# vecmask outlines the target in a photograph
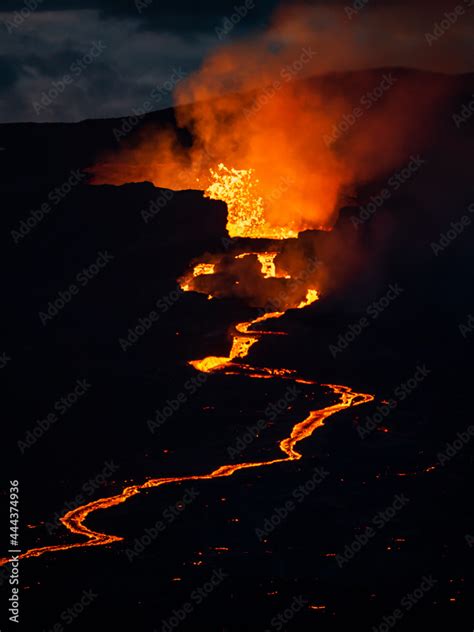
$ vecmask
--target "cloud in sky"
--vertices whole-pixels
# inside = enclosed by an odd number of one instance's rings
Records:
[[[194,0],[56,0],[28,0],[39,5],[35,12],[24,11],[20,23],[17,12],[26,6],[21,0],[3,0],[0,16],[0,81],[0,121],[75,121],[83,119],[129,115],[149,99],[155,89],[161,92],[155,109],[171,106],[172,100],[167,82],[196,70],[207,55],[218,47],[265,30],[278,0],[213,0],[197,5]],[[315,72],[381,65],[413,65],[426,69],[465,72],[472,68],[472,0],[459,0],[465,11],[451,23],[446,23],[445,12],[454,10],[435,0],[427,4],[388,0],[383,3],[346,2],[300,2],[306,12],[295,11],[296,2],[290,2],[286,26],[278,32],[285,41],[298,29],[298,38],[303,44],[315,46],[320,52],[318,62],[307,71]],[[246,16],[236,22],[224,37],[218,33],[236,12],[247,4]],[[424,36],[443,21],[442,33],[428,45]],[[101,42],[102,52],[89,62],[88,55],[96,42]],[[347,8],[363,7],[352,13]],[[17,26],[11,27],[13,18],[17,20]]]
[[[215,35],[196,33],[193,39],[172,31],[142,31],[139,19],[101,19],[98,10],[39,12],[32,15],[10,36],[2,34],[0,65],[0,117],[3,122],[23,120],[42,121],[78,120],[84,117],[105,117],[125,115],[143,104],[155,87],[160,87],[177,71],[187,73],[196,68],[200,60],[215,44]],[[39,109],[37,103],[48,103],[53,94],[55,98],[49,107]],[[157,109],[171,104],[170,98],[157,104]],[[89,54],[98,50],[102,50],[90,60]]]

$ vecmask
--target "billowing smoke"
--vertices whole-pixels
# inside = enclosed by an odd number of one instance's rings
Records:
[[[429,32],[439,9],[435,3],[429,12],[397,7],[373,10],[366,7],[351,15],[342,7],[329,8],[301,6],[279,10],[267,31],[251,38],[220,48],[210,56],[198,72],[179,85],[176,94],[176,116],[179,128],[191,133],[192,143],[183,143],[174,128],[144,131],[143,136],[95,168],[95,183],[118,183],[148,180],[159,186],[175,189],[206,189],[210,183],[209,169],[222,165],[239,170],[253,169],[258,195],[263,199],[265,219],[269,226],[285,226],[295,231],[333,227],[339,208],[350,195],[355,184],[378,177],[402,164],[408,155],[426,142],[432,132],[432,120],[445,95],[446,83],[439,75],[405,71],[399,69],[371,70],[375,66],[400,64],[447,69],[455,64],[457,58],[448,42],[453,33],[440,38],[439,47],[429,46],[423,31]],[[452,29],[463,31],[462,15]],[[370,70],[340,74],[354,68]]]

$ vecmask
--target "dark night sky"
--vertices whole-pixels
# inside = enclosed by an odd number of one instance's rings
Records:
[[[220,0],[201,2],[178,0],[167,2],[160,0],[24,0],[38,9],[29,12],[23,0],[2,0],[0,15],[0,121],[66,121],[126,115],[142,105],[155,89],[156,110],[171,104],[170,83],[195,70],[210,51],[250,34],[264,30],[275,7],[280,4],[277,0],[249,0],[248,14],[226,35],[218,37],[218,30],[245,0]],[[420,66],[429,67],[426,58],[436,50],[439,57],[446,46],[455,44],[462,59],[472,59],[472,11],[467,6],[472,0],[461,0],[466,6],[466,14],[432,47],[427,46],[424,37],[452,6],[441,2],[399,4],[391,0],[380,2],[367,0],[361,10],[348,20],[344,8],[364,0],[342,2],[306,2],[314,11],[316,29],[331,30],[322,14],[329,7],[353,29],[357,43],[372,50],[374,33],[382,41],[388,35],[374,25],[373,17],[377,11],[392,10],[402,11],[408,7],[411,12],[402,31],[392,43],[394,54],[381,58],[400,65],[414,58],[421,60]],[[458,71],[473,70],[464,64],[458,64]],[[342,65],[350,68],[351,60],[349,55]],[[70,83],[62,83],[66,74],[71,78]],[[24,17],[15,16],[15,11],[23,11]],[[40,103],[45,92],[49,99]],[[324,69],[332,69],[329,61]],[[86,57],[92,50],[95,57]]]

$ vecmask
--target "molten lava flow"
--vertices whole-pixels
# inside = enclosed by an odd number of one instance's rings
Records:
[[[232,345],[229,356],[219,357],[221,356],[209,356],[201,360],[190,361],[189,364],[201,372],[210,373],[217,369],[223,368],[237,358],[243,358],[248,354],[251,347],[259,340],[257,336],[252,336],[234,335]],[[252,323],[242,323],[242,325],[249,325]]]
[[[339,401],[322,409],[310,411],[306,418],[294,425],[289,436],[280,441],[279,447],[284,456],[265,461],[222,465],[209,473],[177,477],[168,477],[152,479],[141,484],[126,487],[119,493],[110,497],[98,499],[70,511],[61,518],[62,523],[70,533],[84,537],[85,541],[33,548],[18,557],[22,559],[81,547],[106,545],[123,540],[120,536],[105,534],[91,529],[84,524],[91,513],[119,505],[144,490],[168,484],[228,477],[240,470],[263,467],[285,462],[302,459],[302,455],[294,448],[298,443],[311,436],[316,429],[323,425],[328,417],[351,406],[364,404],[374,399],[372,395],[354,392],[347,386],[329,384],[325,386],[339,397]],[[291,380],[303,384],[317,384],[313,381],[298,377],[292,370],[250,366],[240,362],[263,335],[274,335],[271,331],[253,330],[254,325],[283,316],[285,312],[277,311],[263,314],[249,321],[237,323],[232,338],[232,345],[228,356],[212,356],[188,362],[197,370],[207,373],[222,371],[227,374],[241,374],[250,378]],[[247,181],[247,190],[243,190],[243,172],[228,170],[220,164],[219,169],[224,172],[223,178],[217,178],[211,193],[221,197],[228,194],[229,214],[229,232],[234,231],[242,235],[261,236],[261,231],[268,237],[268,227],[263,220],[261,199],[253,195],[249,181]],[[235,258],[242,258],[250,254],[256,254],[261,264],[261,273],[264,280],[278,277],[274,261],[276,252],[261,253],[244,253]],[[215,263],[200,263],[194,266],[192,274],[182,284],[182,288],[190,291],[190,278],[215,274]],[[305,299],[292,307],[301,309],[320,299],[316,289],[308,287]],[[279,238],[284,238],[285,230],[278,229]],[[9,563],[9,559],[0,559],[0,566]],[[238,197],[239,203],[232,208],[232,202]],[[286,236],[293,236],[290,230]],[[248,200],[243,205],[241,200]]]
[[[215,264],[201,263],[196,265],[193,271],[193,276],[195,277],[203,275],[207,275],[214,274],[215,270]]]
[[[302,301],[297,307],[300,309],[305,307],[311,304],[317,300],[319,299],[318,291],[314,289],[308,289],[307,292],[305,300]]]
[[[151,479],[140,485],[135,485],[124,488],[121,493],[110,497],[96,500],[68,512],[65,516],[61,518],[61,522],[69,532],[86,537],[86,541],[77,543],[40,547],[32,549],[20,555],[20,559],[40,556],[46,553],[53,553],[82,547],[107,545],[123,540],[122,537],[94,531],[83,524],[89,515],[96,511],[105,509],[119,505],[144,490],[168,484],[211,479],[230,476],[240,470],[267,466],[288,461],[299,460],[303,456],[293,448],[296,444],[306,438],[310,437],[317,428],[323,425],[328,417],[350,406],[363,404],[374,400],[372,395],[353,392],[350,388],[344,385],[326,385],[335,394],[341,397],[340,402],[319,410],[313,411],[302,421],[294,426],[290,436],[280,442],[279,446],[286,456],[262,462],[247,462],[229,465],[223,465],[208,474]],[[10,560],[4,558],[0,560],[0,566],[7,564]],[[315,384],[315,382],[303,380],[295,380],[308,384]],[[293,379],[286,375],[283,379]]]
[[[151,479],[142,484],[125,487],[119,494],[106,498],[98,499],[68,512],[60,521],[69,532],[86,538],[85,542],[48,546],[31,549],[20,556],[22,558],[36,557],[48,553],[52,553],[81,547],[106,545],[123,540],[122,537],[94,531],[84,524],[89,515],[96,511],[106,509],[123,503],[143,490],[173,483],[211,479],[230,476],[239,470],[262,467],[302,458],[302,454],[295,450],[297,443],[311,436],[316,429],[323,425],[328,417],[350,406],[363,404],[374,400],[372,395],[353,392],[349,387],[340,385],[324,385],[341,398],[339,402],[321,409],[311,411],[307,417],[293,427],[290,436],[280,441],[279,447],[285,456],[265,461],[223,465],[207,474]],[[190,361],[191,365],[200,371],[210,373],[219,370],[232,374],[232,368],[239,367],[246,376],[253,378],[275,378],[307,384],[317,383],[297,377],[293,372],[287,369],[256,368],[243,364],[234,364],[233,360],[245,358],[254,344],[258,341],[261,335],[270,335],[274,332],[256,331],[248,331],[256,324],[282,316],[286,312],[272,312],[261,315],[250,321],[236,324],[230,354],[223,357],[210,356],[200,360]],[[317,300],[319,296],[316,290],[308,289],[306,299],[295,307],[302,308]],[[200,264],[194,268],[195,276],[214,273],[213,264]],[[8,563],[9,559],[0,559],[0,566]],[[265,267],[261,273],[265,276]]]
[[[93,531],[84,524],[89,515],[96,511],[105,509],[121,504],[142,490],[173,483],[180,483],[193,480],[205,480],[229,476],[240,470],[267,466],[287,461],[298,460],[303,456],[295,450],[296,444],[313,434],[316,429],[323,425],[328,417],[352,405],[359,405],[374,400],[372,395],[353,392],[349,387],[338,385],[325,385],[335,394],[340,396],[340,401],[323,409],[311,411],[305,419],[294,426],[289,437],[280,441],[279,446],[285,456],[262,462],[248,462],[221,466],[208,474],[151,479],[140,485],[128,486],[115,496],[96,500],[68,512],[60,521],[69,532],[87,538],[84,542],[35,548],[28,551],[19,557],[23,558],[36,557],[48,553],[52,553],[81,547],[106,545],[121,541],[122,537]],[[286,312],[270,312],[257,317],[250,321],[236,324],[231,349],[228,356],[210,356],[200,360],[189,361],[191,365],[199,371],[209,373],[220,370],[232,375],[237,367],[247,376],[253,378],[277,378],[307,384],[316,384],[312,381],[299,378],[291,371],[287,369],[256,368],[243,364],[234,364],[234,360],[245,358],[254,344],[259,341],[261,335],[270,335],[274,332],[250,331],[251,327],[267,320],[281,317]],[[263,253],[260,260],[262,264],[262,275],[266,278],[274,276],[274,270],[269,264],[273,264],[274,253]],[[213,274],[215,270],[214,264],[204,264],[194,266],[193,276],[199,276],[203,274]],[[306,297],[296,308],[303,308],[319,299],[318,291],[309,288]],[[9,559],[0,559],[0,566],[8,563]]]
[[[263,322],[269,319],[277,318],[283,315],[285,312],[269,312],[258,317],[251,321],[247,322],[243,322],[236,325],[235,328],[238,331],[245,334],[248,333],[249,328],[254,325],[258,323]],[[257,331],[255,333],[265,333],[267,332]],[[274,335],[276,332],[270,332]]]
[[[247,356],[251,348],[259,339],[258,335],[249,335],[249,328],[255,324],[273,318],[281,316],[285,312],[273,312],[262,315],[251,321],[236,324],[235,328],[238,333],[233,335],[232,346],[229,355],[224,357],[216,356],[209,356],[201,360],[190,361],[189,364],[198,370],[202,372],[210,373],[217,369],[221,369],[230,364],[237,358],[243,358]],[[267,333],[265,332],[253,332],[257,334]],[[281,332],[271,332],[275,333],[281,334]]]
[[[215,273],[215,264],[211,263],[206,263],[202,262],[194,266],[192,273],[187,275],[186,277],[181,280],[180,286],[183,291],[191,291],[191,282],[193,278],[195,278],[206,275],[211,275]],[[213,298],[210,295],[209,298]]]
[[[261,254],[256,254],[262,267],[262,273],[265,278],[276,278],[277,274],[275,265],[274,260],[277,253],[265,253]]]
[[[298,236],[298,232],[287,227],[268,225],[265,216],[265,206],[263,198],[257,193],[259,180],[254,177],[254,169],[240,170],[229,168],[220,162],[217,169],[210,169],[212,181],[204,194],[211,199],[221,200],[227,203],[228,211],[227,231],[231,237],[267,238],[276,239],[285,239]]]
[[[210,373],[218,369],[220,370],[231,364],[234,359],[241,359],[247,356],[251,348],[259,339],[259,335],[268,333],[275,334],[282,334],[282,332],[248,331],[250,328],[259,323],[282,316],[286,312],[268,312],[250,321],[238,323],[235,326],[236,333],[232,336],[232,344],[230,352],[228,356],[209,356],[203,359],[190,361],[189,364],[198,370],[202,372]],[[318,300],[319,295],[316,289],[308,289],[305,299],[294,307],[301,309]],[[261,253],[262,260],[267,264],[270,259],[273,263],[273,253]],[[262,274],[266,279],[276,275],[264,275],[269,269],[262,264]],[[254,253],[243,253],[235,258],[241,258]],[[188,288],[187,284],[181,286],[185,292]]]
[[[261,271],[264,278],[292,278],[288,275],[279,273],[276,269],[275,261],[274,261],[278,253],[276,252],[266,252],[262,253],[252,252],[247,253],[242,253],[234,257],[237,259],[242,259],[252,255],[256,255],[261,265]]]
[[[278,254],[277,252],[245,252],[234,256],[234,259],[239,260],[254,256],[257,257],[261,267],[261,274],[264,279],[272,278],[291,279],[291,275],[278,271],[276,267],[275,260]],[[196,289],[193,284],[194,279],[204,276],[209,276],[216,273],[216,263],[199,262],[179,280],[180,287],[185,291],[191,291]],[[211,295],[209,298],[213,298]]]

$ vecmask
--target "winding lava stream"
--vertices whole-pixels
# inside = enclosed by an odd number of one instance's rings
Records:
[[[77,548],[109,545],[125,538],[95,531],[86,526],[85,522],[92,513],[122,504],[144,490],[174,483],[213,479],[231,476],[238,471],[253,468],[259,468],[285,462],[299,460],[303,456],[294,448],[299,442],[311,436],[316,429],[323,425],[328,417],[351,406],[366,404],[374,399],[373,395],[355,392],[345,385],[323,384],[339,397],[339,402],[321,409],[310,411],[308,416],[293,427],[290,435],[279,442],[279,447],[284,456],[267,461],[223,465],[207,474],[149,479],[144,483],[126,487],[117,495],[98,499],[69,511],[59,520],[69,532],[86,539],[81,542],[33,548],[19,555],[17,559],[24,559]],[[286,312],[270,312],[251,321],[236,324],[232,347],[229,356],[225,357],[212,356],[199,360],[188,362],[198,370],[207,373],[222,371],[227,374],[243,374],[252,378],[292,380],[297,383],[308,384],[318,383],[298,377],[293,371],[286,369],[257,368],[233,361],[247,356],[251,347],[264,335],[270,335],[275,332],[249,330],[253,325],[269,319],[281,317]],[[295,308],[303,308],[318,299],[317,290],[310,289],[305,300]],[[12,561],[7,558],[0,558],[0,567]]]

